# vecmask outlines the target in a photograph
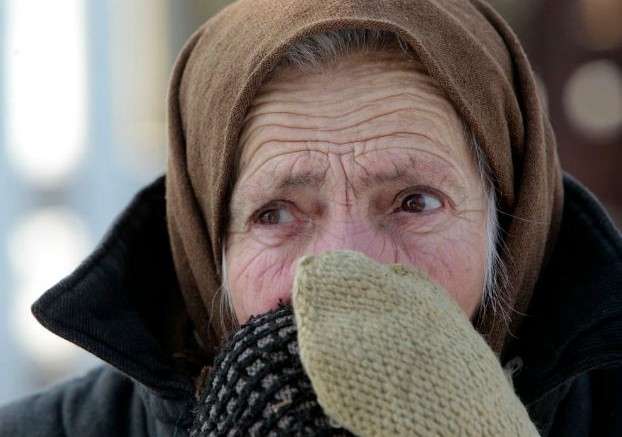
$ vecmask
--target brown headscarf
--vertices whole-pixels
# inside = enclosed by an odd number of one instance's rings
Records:
[[[517,39],[506,23],[487,5],[477,0],[241,0],[227,8],[203,25],[189,40],[179,57],[173,73],[169,98],[169,135],[170,153],[167,181],[167,214],[176,271],[189,314],[208,353],[213,353],[219,346],[231,320],[221,320],[219,315],[222,245],[240,131],[245,113],[263,80],[291,44],[307,36],[331,30],[359,28],[391,31],[408,43],[414,56],[425,66],[471,129],[490,162],[498,192],[502,240],[501,256],[509,274],[508,305],[514,309],[510,327],[496,314],[489,312],[477,326],[494,351],[500,354],[509,341],[529,303],[538,276],[554,241],[561,216],[562,186],[554,137],[528,61]]]

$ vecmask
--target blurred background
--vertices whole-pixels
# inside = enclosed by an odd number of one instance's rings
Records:
[[[138,189],[165,171],[165,101],[168,75],[177,53],[196,26],[230,2],[219,0],[0,0],[0,404],[97,365],[97,360],[40,328],[30,313],[30,304],[44,291],[70,272],[95,246],[113,220]],[[618,226],[622,226],[622,0],[497,0],[491,2],[517,31],[536,69],[558,137],[560,155],[565,169],[585,183],[605,204]]]

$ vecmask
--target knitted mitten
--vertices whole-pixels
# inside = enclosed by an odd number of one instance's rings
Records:
[[[534,436],[538,434],[524,407],[513,391],[496,356],[472,326],[466,315],[449,295],[438,285],[416,268],[399,265],[380,265],[360,254],[349,252],[330,252],[301,259],[295,278],[293,301],[301,360],[324,411],[338,423],[358,436]]]
[[[268,437],[273,436],[309,437],[314,436],[337,437],[353,437],[349,432],[339,428],[333,428],[318,403],[308,378],[305,374],[299,359],[295,325],[291,307],[284,307],[251,320],[232,336],[223,347],[216,359],[208,379],[203,387],[203,394],[194,411],[195,417],[190,436]]]

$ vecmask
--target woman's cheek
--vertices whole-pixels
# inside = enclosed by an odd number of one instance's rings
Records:
[[[443,287],[470,317],[479,304],[484,286],[487,258],[487,242],[485,234],[478,229],[466,228],[455,222],[455,226],[451,230],[437,233],[417,234],[401,245],[401,256],[398,262],[412,265],[422,270]]]
[[[229,281],[229,291],[234,309],[239,322],[244,323],[253,315],[263,314],[278,307],[279,303],[289,303],[291,298],[291,291],[296,259],[288,256],[278,249],[242,249],[230,247],[227,256],[227,273]]]
[[[406,222],[394,236],[400,251],[398,262],[412,265],[422,270],[443,287],[469,317],[473,314],[481,299],[484,285],[487,262],[488,242],[484,216],[482,211],[473,210],[467,214],[457,215],[447,215],[425,221]]]

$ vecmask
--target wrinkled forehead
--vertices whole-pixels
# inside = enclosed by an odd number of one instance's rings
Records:
[[[298,172],[314,170],[307,167],[325,167],[328,161],[339,160],[343,162],[355,161],[371,173],[393,167],[411,166],[419,171],[430,170],[439,173],[448,173],[453,168],[459,173],[477,173],[477,166],[464,132],[464,127],[455,109],[431,77],[398,52],[391,57],[359,52],[343,56],[338,63],[308,71],[291,66],[281,71],[260,89],[249,109],[240,139],[240,152],[236,174],[236,185],[242,173],[245,184],[249,177],[254,180],[258,173],[263,174],[263,179],[270,179],[277,170],[296,167]],[[276,167],[275,162],[284,164]]]
[[[290,120],[311,132],[322,137],[322,130],[330,127],[331,123],[319,123],[323,119],[331,118],[334,131],[342,128],[340,121],[356,123],[357,129],[364,131],[370,129],[380,135],[384,133],[383,125],[390,117],[378,123],[372,118],[365,120],[374,110],[378,113],[404,110],[406,106],[430,106],[421,114],[402,112],[391,123],[401,123],[403,131],[411,124],[426,123],[431,127],[425,132],[452,144],[459,140],[459,148],[467,149],[467,129],[438,83],[429,75],[422,63],[409,52],[404,41],[391,32],[349,29],[314,35],[293,44],[267,76],[247,109],[240,135],[234,175],[239,175],[239,170],[256,150],[258,140],[266,138],[265,130],[270,129],[272,133],[288,135],[284,126]],[[337,142],[357,139],[346,134],[332,136]],[[358,109],[356,105],[364,105],[360,119],[349,117]]]

